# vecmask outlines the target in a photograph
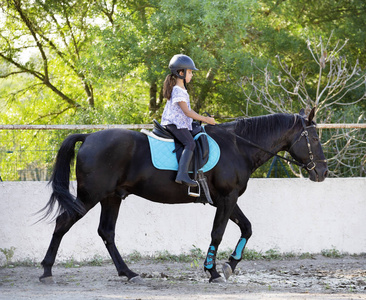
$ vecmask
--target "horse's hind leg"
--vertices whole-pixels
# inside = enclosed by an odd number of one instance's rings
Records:
[[[226,279],[228,279],[235,270],[237,264],[241,261],[246,244],[249,238],[251,237],[252,233],[251,223],[250,222],[243,213],[237,204],[236,205],[229,219],[238,225],[241,231],[241,237],[238,242],[234,251],[229,258],[229,261],[223,265],[223,271]]]
[[[41,263],[44,269],[43,275],[39,278],[41,282],[48,283],[53,283],[52,276],[52,268],[55,261],[56,255],[60,244],[63,237],[69,230],[81,217],[81,215],[70,216],[65,212],[57,217],[55,229],[48,249],[45,257]]]
[[[121,202],[120,197],[114,196],[101,201],[101,214],[99,227],[98,229],[98,233],[102,239],[116,267],[119,276],[127,276],[128,280],[135,282],[141,281],[140,277],[129,269],[123,260],[115,244],[115,228]]]

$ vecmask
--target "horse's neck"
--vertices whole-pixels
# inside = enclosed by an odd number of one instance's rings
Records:
[[[248,136],[242,135],[241,137],[244,139],[249,140],[253,143],[261,147],[262,149],[258,148],[254,146],[249,146],[247,142],[242,143],[243,151],[246,152],[245,155],[249,155],[253,164],[253,170],[257,169],[258,167],[262,165],[274,156],[273,154],[275,154],[283,150],[287,150],[289,144],[293,138],[294,131],[292,127],[285,125],[291,123],[294,125],[296,118],[293,122],[292,119],[285,122],[280,126],[273,128],[269,125],[266,127],[260,128],[251,134],[248,132]],[[271,117],[269,117],[267,121],[271,121]],[[261,150],[263,149],[267,150],[268,152]],[[286,116],[286,118],[290,118],[290,116]]]

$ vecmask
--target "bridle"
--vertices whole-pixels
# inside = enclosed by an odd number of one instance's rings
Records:
[[[308,171],[314,170],[316,166],[316,162],[325,162],[326,164],[327,160],[326,159],[322,160],[314,160],[314,158],[309,138],[309,133],[307,129],[310,128],[316,128],[316,125],[312,124],[313,125],[306,126],[304,119],[300,116],[302,122],[303,130],[299,136],[299,137],[290,147],[288,151],[290,151],[293,146],[300,141],[302,137],[305,137],[308,149],[309,156],[310,162],[306,163],[306,164],[295,161],[296,160],[289,159],[278,154],[265,149],[262,147],[253,142],[242,137],[234,133],[236,137],[257,148],[265,152],[289,162],[294,164],[300,167],[304,168]]]
[[[306,164],[302,164],[304,168],[310,171],[316,168],[316,162],[325,162],[326,164],[327,160],[326,159],[322,160],[314,160],[313,152],[312,151],[310,142],[309,137],[309,133],[307,129],[310,128],[316,128],[316,125],[312,124],[313,125],[306,126],[305,122],[303,118],[301,118],[302,126],[303,126],[303,130],[299,137],[290,147],[288,151],[290,151],[293,146],[300,141],[302,137],[305,137],[309,155],[310,162]]]

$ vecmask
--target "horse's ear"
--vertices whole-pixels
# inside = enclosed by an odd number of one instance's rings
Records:
[[[309,114],[308,119],[309,123],[312,122],[313,119],[315,115],[315,111],[316,109],[317,108],[313,107]]]
[[[300,116],[304,116],[305,118],[305,110],[303,109],[301,109],[299,113]]]

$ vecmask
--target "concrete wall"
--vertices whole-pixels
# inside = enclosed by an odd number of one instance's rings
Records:
[[[239,200],[239,205],[252,223],[253,235],[247,247],[261,252],[275,248],[282,252],[302,252],[319,253],[321,250],[335,248],[340,251],[355,253],[366,252],[366,178],[347,178],[343,179],[328,179],[322,183],[315,183],[305,179],[251,179],[246,192]],[[210,235],[215,209],[208,205],[197,204],[177,205],[157,204],[132,195],[122,202],[116,232],[116,243],[122,254],[128,254],[136,250],[143,254],[150,254],[165,250],[176,254],[187,252],[195,246],[206,251],[210,242]],[[33,214],[46,205],[51,191],[45,182],[0,182],[0,248],[5,249],[15,248],[14,260],[32,259],[38,261],[42,260],[51,239],[54,223],[41,222],[34,224],[39,218]],[[90,259],[97,255],[107,258],[108,254],[97,232],[100,209],[99,205],[93,209],[68,232],[64,238],[57,257],[60,262],[72,258],[79,260]],[[234,248],[241,233],[236,225],[230,222],[226,231],[220,250]],[[0,252],[0,264],[5,262],[5,256]]]

